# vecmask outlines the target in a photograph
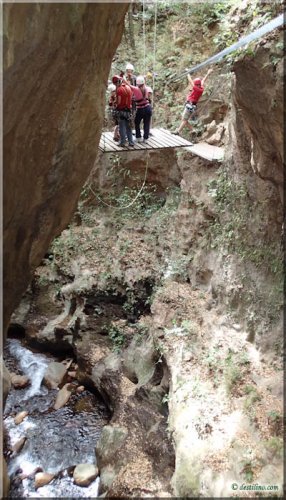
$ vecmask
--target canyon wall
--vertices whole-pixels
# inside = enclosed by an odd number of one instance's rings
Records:
[[[3,125],[4,139],[3,149],[4,165],[4,217],[3,226],[4,248],[4,333],[11,314],[29,283],[31,272],[39,264],[50,242],[67,224],[75,207],[82,187],[95,161],[102,125],[106,84],[113,55],[121,38],[128,4],[101,3],[81,4],[5,4],[3,10],[4,113]]]

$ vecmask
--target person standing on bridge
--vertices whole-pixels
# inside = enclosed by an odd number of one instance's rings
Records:
[[[142,119],[143,121],[143,142],[147,141],[149,137],[150,133],[150,125],[152,113],[151,101],[152,93],[152,88],[145,85],[145,78],[143,75],[139,75],[136,79],[136,86],[130,85],[136,105],[135,126],[135,130],[137,143],[142,141],[140,126]]]
[[[126,135],[130,146],[134,146],[131,124],[132,114],[131,108],[132,92],[130,87],[120,76],[116,75],[112,77],[112,82],[116,87],[116,108],[119,126],[120,140],[119,147],[125,147]]]
[[[197,107],[197,104],[202,95],[204,91],[204,85],[207,78],[214,69],[209,69],[206,75],[203,79],[199,78],[192,79],[190,75],[191,74],[187,74],[188,81],[190,85],[189,91],[182,116],[182,120],[180,126],[173,133],[179,136],[184,127],[188,127],[192,131],[192,126],[188,121],[193,117]]]

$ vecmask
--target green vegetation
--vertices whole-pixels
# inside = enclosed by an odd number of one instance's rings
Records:
[[[223,367],[223,371],[225,383],[226,390],[228,394],[234,394],[236,387],[243,379],[248,368],[250,362],[247,353],[244,351],[236,353],[230,348],[228,348],[228,353],[224,360]]]
[[[126,342],[126,338],[123,331],[119,328],[117,326],[111,325],[108,330],[108,336],[112,343],[114,352],[119,353],[122,349]]]
[[[245,412],[249,415],[252,420],[255,418],[255,410],[254,403],[261,401],[261,397],[256,388],[252,385],[246,385],[244,388],[244,392],[246,396],[245,400],[244,401],[244,408]]]
[[[250,483],[253,481],[254,473],[254,465],[251,460],[246,460],[242,462],[243,469],[242,467],[241,473],[246,481]]]
[[[284,447],[283,438],[274,436],[269,439],[265,441],[264,440],[264,445],[267,450],[271,453],[272,457],[277,456],[280,458],[283,458],[283,453]]]

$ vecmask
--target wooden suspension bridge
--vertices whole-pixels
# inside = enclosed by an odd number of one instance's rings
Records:
[[[218,161],[223,159],[224,153],[224,149],[219,147],[213,146],[203,142],[195,144],[177,135],[172,134],[171,132],[162,128],[157,129],[151,129],[151,135],[146,142],[135,142],[135,146],[119,146],[113,139],[113,132],[103,132],[100,139],[99,148],[103,153],[115,153],[135,151],[146,150],[150,150],[170,148],[183,148],[193,154],[211,161]]]

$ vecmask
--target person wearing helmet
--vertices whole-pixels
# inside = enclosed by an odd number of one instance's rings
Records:
[[[112,82],[116,87],[116,109],[118,120],[120,137],[120,141],[119,146],[123,147],[125,146],[126,136],[130,146],[134,146],[131,124],[132,115],[131,108],[132,92],[129,86],[120,76],[116,75],[112,78]]]
[[[136,85],[136,77],[134,74],[134,66],[131,64],[129,62],[126,66],[125,74],[124,77],[126,81],[132,85]]]
[[[114,141],[118,142],[120,138],[119,131],[119,127],[116,108],[117,103],[116,100],[116,85],[112,83],[110,84],[109,84],[107,89],[109,92],[109,98],[108,102],[109,110],[112,122],[114,124],[114,128],[113,139]]]
[[[136,86],[130,85],[132,91],[136,106],[135,125],[136,138],[139,143],[142,139],[141,137],[140,124],[143,119],[143,141],[148,140],[150,133],[150,125],[152,113],[152,110],[150,102],[152,91],[151,87],[146,86],[144,76],[140,75],[136,78]]]
[[[189,91],[182,116],[182,120],[180,125],[178,129],[173,132],[176,135],[180,135],[183,128],[187,126],[191,132],[193,126],[189,123],[189,119],[193,117],[196,111],[197,104],[202,95],[204,91],[204,85],[206,80],[209,75],[213,70],[209,69],[206,75],[203,79],[199,78],[192,79],[190,75],[191,74],[187,74],[189,85],[190,83]]]

